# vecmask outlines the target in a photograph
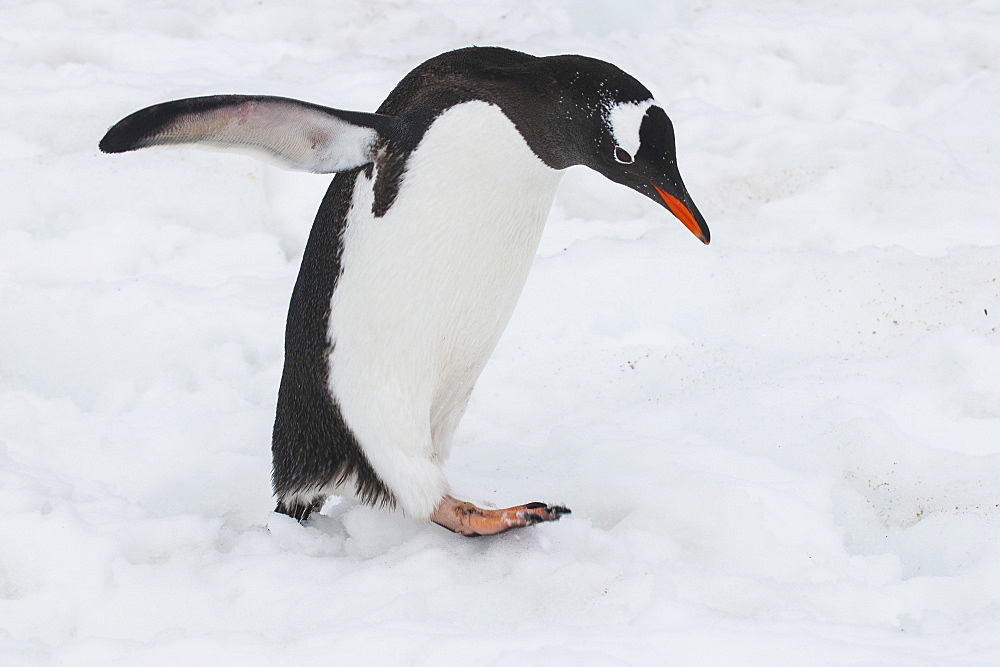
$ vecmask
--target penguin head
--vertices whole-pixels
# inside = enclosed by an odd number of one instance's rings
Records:
[[[590,154],[591,160],[585,164],[611,180],[637,191],[664,206],[706,245],[710,240],[710,232],[702,215],[695,205],[682,180],[677,164],[673,126],[665,111],[654,102],[644,106],[624,104],[612,108],[605,129],[597,143],[596,152]]]
[[[560,133],[565,147],[564,159],[593,169],[612,181],[627,186],[665,207],[705,244],[709,243],[710,233],[704,218],[695,205],[684,184],[678,169],[673,125],[666,113],[644,86],[625,72],[606,62],[580,56],[558,56],[547,58],[564,93],[558,115],[563,126]]]

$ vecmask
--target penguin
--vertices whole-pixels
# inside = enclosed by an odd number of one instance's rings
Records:
[[[274,96],[223,95],[173,100],[137,111],[111,127],[98,146],[105,153],[120,153],[156,145],[192,144],[260,155],[288,168],[335,175],[321,203],[309,235],[287,314],[283,368],[272,435],[273,485],[278,511],[303,522],[333,494],[370,505],[398,509],[417,522],[433,522],[464,536],[487,535],[558,519],[571,511],[564,506],[535,502],[503,509],[481,508],[453,496],[442,468],[476,382],[510,318],[523,287],[563,171],[580,164],[663,205],[706,245],[710,230],[683,183],[676,162],[674,127],[647,87],[612,64],[580,55],[536,56],[497,47],[470,47],[435,56],[410,71],[374,113],[342,110]]]

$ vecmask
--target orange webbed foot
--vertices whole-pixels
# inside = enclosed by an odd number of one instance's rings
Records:
[[[441,502],[431,518],[433,522],[454,532],[467,536],[493,535],[508,531],[513,528],[530,526],[542,522],[555,521],[565,514],[572,513],[567,507],[536,502],[504,509],[484,509],[467,502],[458,500],[447,495]]]

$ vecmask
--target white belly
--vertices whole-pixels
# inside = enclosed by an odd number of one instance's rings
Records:
[[[359,175],[343,239],[342,272],[332,299],[329,334],[333,349],[330,358],[330,390],[378,476],[392,490],[403,510],[418,519],[429,515],[448,487],[440,468],[473,386],[509,319],[524,285],[561,173],[546,166],[530,150],[512,123],[495,106],[471,101],[452,108],[436,120],[410,158],[397,199],[384,217],[374,218],[371,211],[373,181]]]

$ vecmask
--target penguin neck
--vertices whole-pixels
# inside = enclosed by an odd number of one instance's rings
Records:
[[[541,202],[547,214],[563,171],[549,167],[534,153],[515,125],[498,106],[484,101],[473,100],[450,107],[434,120],[413,152],[409,155],[401,189],[409,188],[426,203],[442,213],[471,216],[475,219],[492,218],[498,213],[523,204],[530,209],[522,219],[527,222]],[[510,215],[501,215],[517,226],[516,211]]]

